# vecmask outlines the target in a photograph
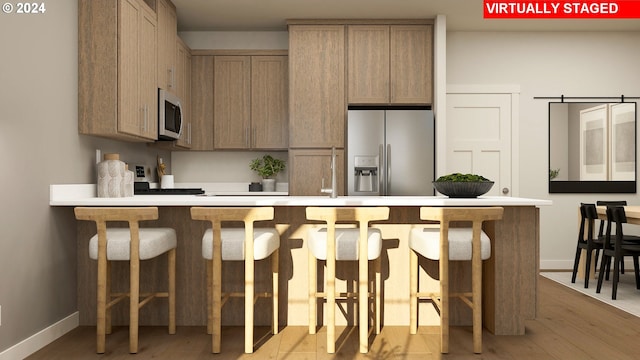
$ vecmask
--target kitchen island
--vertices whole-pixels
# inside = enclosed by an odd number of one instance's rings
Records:
[[[281,234],[280,259],[280,325],[307,325],[307,255],[306,239],[308,228],[322,225],[305,220],[305,206],[390,206],[390,219],[372,224],[381,230],[384,241],[382,255],[383,271],[383,325],[409,325],[409,260],[408,237],[412,227],[438,226],[419,220],[419,207],[424,206],[504,206],[503,220],[485,224],[485,230],[492,239],[492,257],[484,263],[483,282],[484,325],[493,333],[499,335],[523,335],[525,319],[535,319],[537,311],[537,278],[539,267],[539,207],[551,205],[551,201],[508,197],[482,197],[475,199],[450,199],[442,196],[342,197],[332,199],[327,196],[243,196],[147,195],[124,198],[96,198],[94,185],[51,185],[50,206],[69,208],[69,216],[73,216],[72,208],[76,206],[159,206],[159,220],[148,222],[145,226],[166,226],[175,228],[178,236],[177,279],[177,308],[176,321],[179,326],[204,325],[206,321],[205,263],[201,254],[201,238],[208,224],[190,219],[190,206],[274,206],[275,218],[264,226],[275,226]],[[88,258],[88,238],[96,232],[94,223],[77,221],[78,305],[81,325],[95,325],[95,293],[96,265]],[[154,259],[142,264],[141,285],[164,286],[163,259]],[[241,263],[223,262],[223,285],[227,290],[238,291],[242,290],[243,268]],[[230,299],[223,312],[223,325],[243,325],[243,303],[241,299]],[[341,264],[337,270],[337,289],[353,289],[357,278],[357,265]],[[451,264],[452,289],[468,289],[470,266],[464,262]],[[140,323],[144,325],[159,325],[167,322],[162,301],[142,311]],[[429,277],[437,278],[438,263],[422,259],[421,264],[421,289],[437,289],[437,282]],[[337,324],[352,324],[357,317],[356,302],[351,299],[338,302],[340,309]],[[470,312],[466,306],[453,302],[451,316],[452,324],[471,325]],[[424,304],[420,306],[419,320],[421,325],[439,325],[438,316],[432,306]],[[256,266],[256,292],[269,287],[268,264],[259,262]],[[255,315],[256,324],[270,324],[270,301],[260,302]],[[123,264],[113,264],[113,283],[127,286],[128,272]],[[127,307],[114,308],[114,324],[127,323]]]

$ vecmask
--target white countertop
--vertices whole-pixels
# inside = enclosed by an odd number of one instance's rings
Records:
[[[445,196],[341,196],[332,199],[328,196],[288,196],[266,194],[241,196],[221,193],[214,194],[208,192],[204,195],[137,195],[132,197],[110,198],[97,198],[94,184],[66,184],[64,185],[50,185],[50,206],[57,206],[548,206],[552,204],[551,200],[547,200],[524,198],[483,196],[472,199],[451,199]]]

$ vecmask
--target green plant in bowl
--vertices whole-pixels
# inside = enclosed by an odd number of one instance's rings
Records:
[[[432,183],[435,189],[442,194],[452,198],[475,198],[488,192],[494,184],[494,182],[480,175],[474,174],[469,174],[454,173],[442,176]]]

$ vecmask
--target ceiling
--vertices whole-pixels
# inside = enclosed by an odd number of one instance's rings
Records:
[[[447,31],[640,31],[640,19],[607,20],[601,19],[590,20],[578,19],[563,20],[555,19],[524,19],[518,20],[496,19],[483,19],[483,0],[172,0],[178,11],[178,31],[286,31],[286,19],[393,19],[434,18],[437,14],[446,15]]]

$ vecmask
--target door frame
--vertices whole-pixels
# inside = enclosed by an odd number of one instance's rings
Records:
[[[506,94],[511,96],[511,179],[510,192],[509,196],[518,198],[520,185],[519,176],[519,108],[520,86],[515,84],[484,84],[476,85],[454,84],[448,84],[446,88],[446,94]],[[446,120],[446,101],[445,104],[439,103],[436,121],[436,178],[445,174],[446,170],[447,133]]]

